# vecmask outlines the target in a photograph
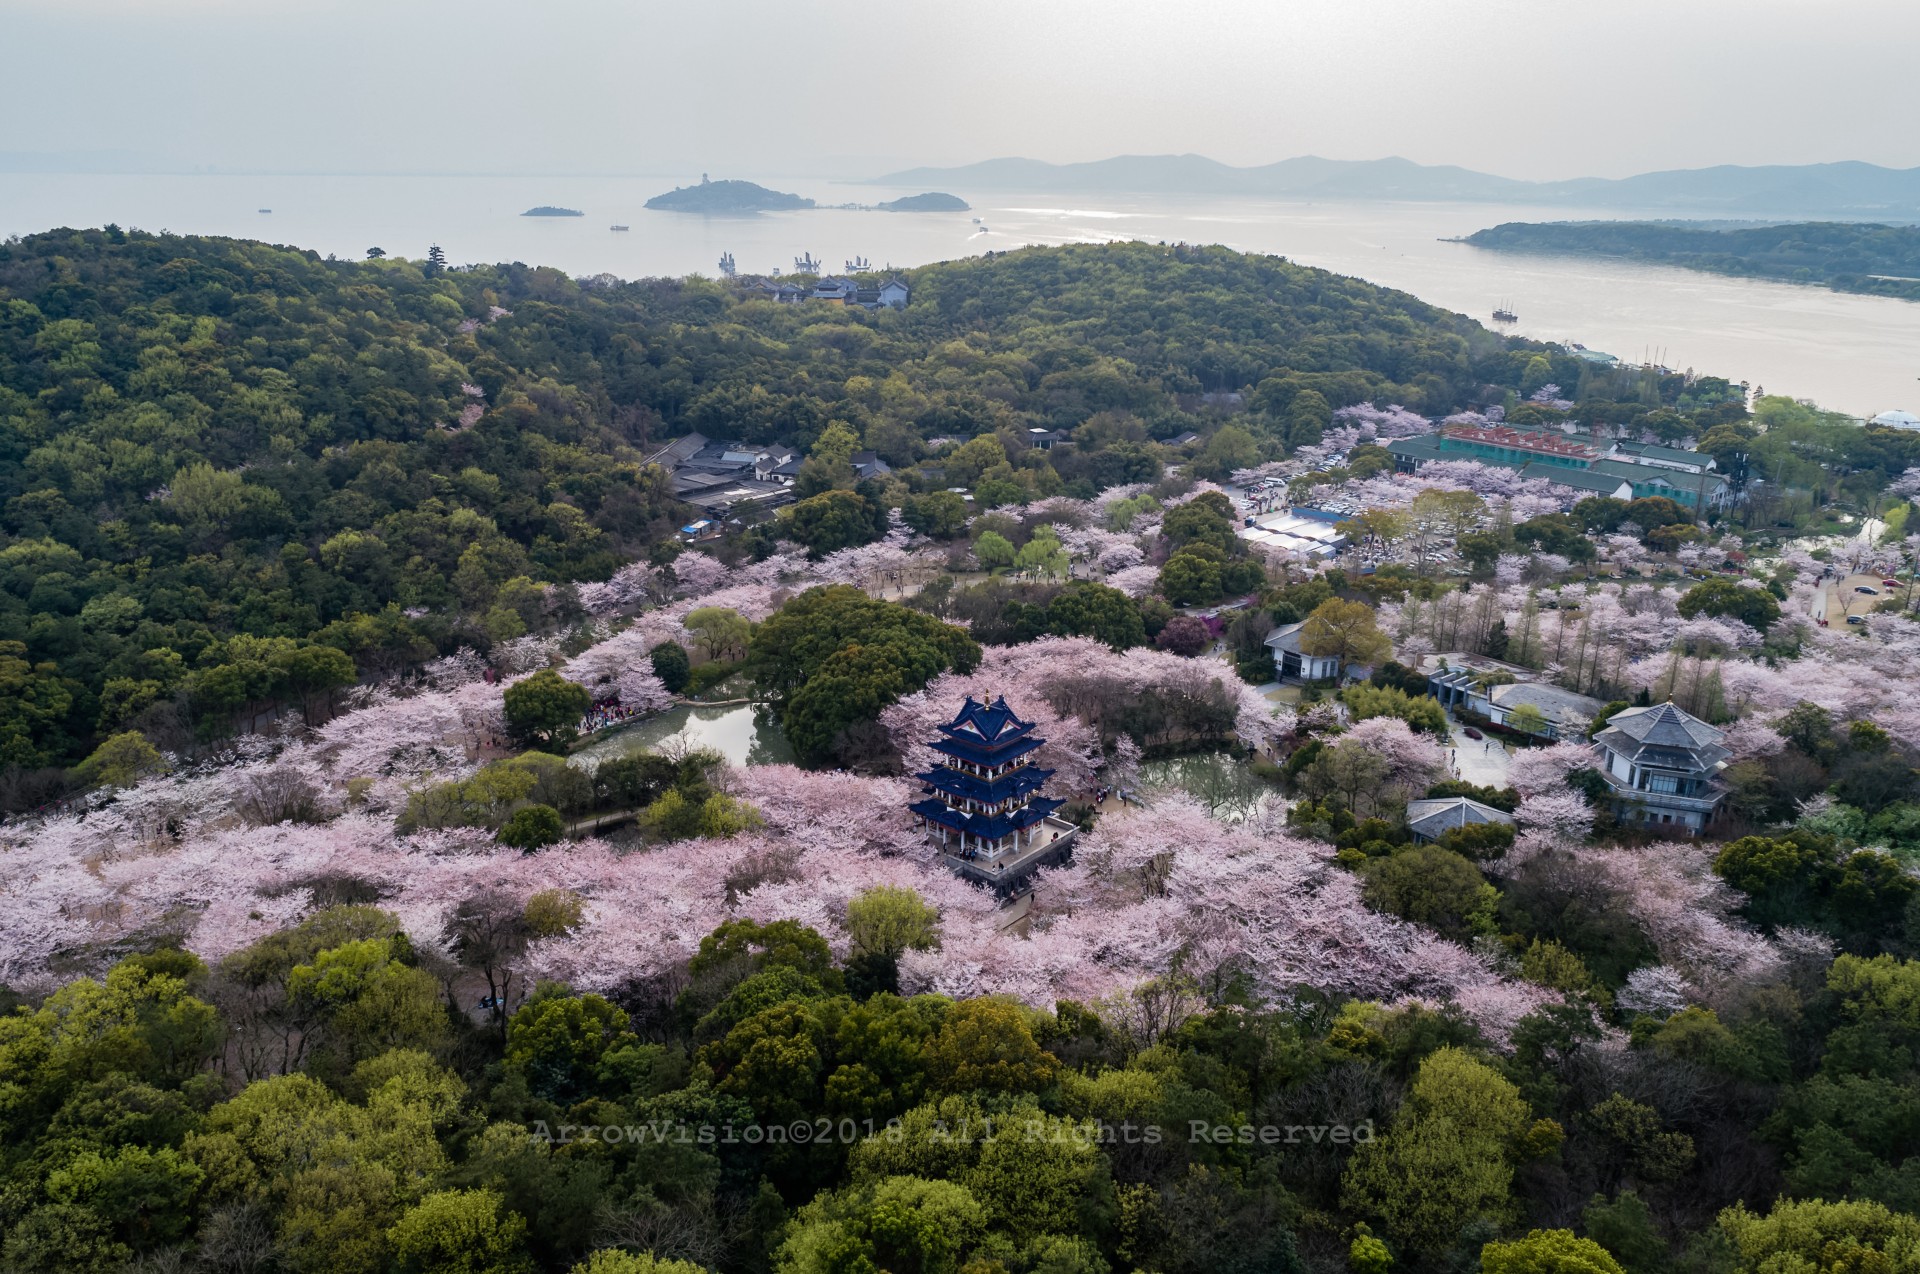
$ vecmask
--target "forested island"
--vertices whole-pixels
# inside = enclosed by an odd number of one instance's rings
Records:
[[[965,200],[951,194],[942,192],[927,192],[877,204],[878,210],[891,212],[969,211],[971,206]]]
[[[583,211],[551,205],[540,205],[532,208],[520,215],[530,217],[581,217],[585,215]]]
[[[1920,710],[1912,523],[1920,434],[1868,427],[1713,377],[1599,366],[1355,279],[1215,247],[1129,243],[1026,249],[904,271],[905,309],[779,299],[743,280],[576,278],[546,267],[369,259],[107,226],[0,242],[0,1129],[0,1266],[51,1274],[193,1269],[321,1274],[1745,1274],[1904,1270],[1920,1246]],[[1000,889],[1002,827],[931,834],[935,781],[957,799],[1045,805],[1046,863]],[[623,742],[719,699],[785,739],[797,761]],[[791,475],[785,504],[706,519],[674,496],[702,456]],[[1261,542],[1273,506],[1349,541],[1336,558]],[[1595,461],[1590,471],[1476,460],[1444,442]],[[993,782],[950,768],[996,750],[1019,765]]]
[[[1497,251],[1592,255],[1660,263],[1723,274],[1821,284],[1838,291],[1920,300],[1920,226],[1822,222],[1758,226],[1717,226],[1712,223],[1600,221],[1596,222],[1508,223],[1473,233],[1464,242]]]
[[[775,191],[751,182],[739,180],[703,181],[698,185],[678,188],[649,199],[644,206],[649,209],[703,213],[744,213],[806,209],[816,206],[812,199],[789,193]]]

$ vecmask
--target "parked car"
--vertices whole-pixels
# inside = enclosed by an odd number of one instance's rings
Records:
[[[1481,740],[1485,736],[1476,728],[1468,727],[1463,730],[1465,737],[1475,740]]]
[[[1880,593],[1877,588],[1867,585],[1860,585],[1855,587],[1854,592],[1858,594],[1876,596]]]
[[[1889,589],[1896,589],[1900,587],[1899,581],[1892,579],[1883,579],[1881,582],[1883,586]]]
[[[1847,624],[1855,626],[1864,626],[1867,622],[1867,617],[1858,615],[1852,615],[1847,618]]]

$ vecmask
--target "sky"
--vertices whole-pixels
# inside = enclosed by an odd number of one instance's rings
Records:
[[[124,152],[170,168],[268,172],[449,172],[868,176],[919,164],[959,164],[1010,154],[1063,162],[1129,154],[1193,152],[1249,166],[1304,154],[1356,160],[1393,155],[1530,179],[1617,176],[1664,168],[1858,159],[1895,167],[1920,166],[1919,0],[859,0],[0,0],[0,28],[11,51],[0,85],[0,153]]]

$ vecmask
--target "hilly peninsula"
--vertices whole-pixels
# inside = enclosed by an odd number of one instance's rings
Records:
[[[752,182],[740,180],[703,181],[699,184],[676,189],[649,199],[645,205],[646,209],[702,213],[748,213],[766,211],[809,209],[815,206],[814,200],[799,195],[771,190]]]
[[[1547,223],[1507,223],[1474,233],[1464,242],[1495,251],[1599,256],[1664,264],[1723,274],[1824,285],[1836,291],[1882,295],[1920,301],[1920,226],[1822,222],[1763,225],[1629,221],[1590,221]]]

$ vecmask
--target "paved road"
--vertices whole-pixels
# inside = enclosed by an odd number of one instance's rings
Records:
[[[1507,787],[1511,756],[1505,745],[1497,739],[1472,740],[1464,735],[1464,727],[1450,715],[1448,719],[1452,733],[1450,758],[1457,776],[1478,785],[1497,787]]]

